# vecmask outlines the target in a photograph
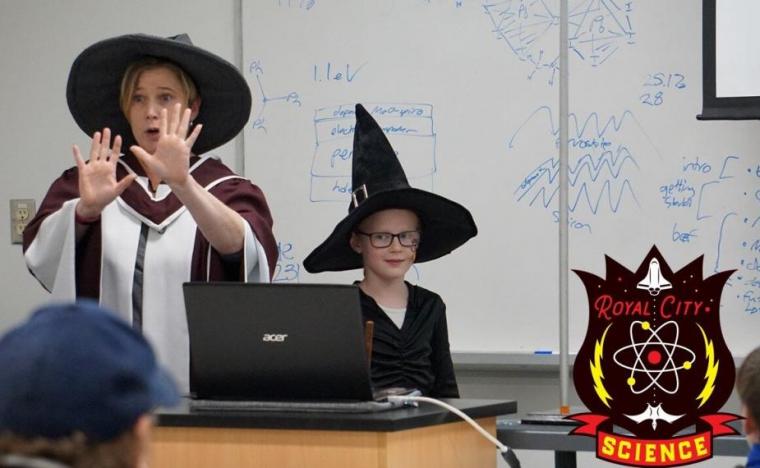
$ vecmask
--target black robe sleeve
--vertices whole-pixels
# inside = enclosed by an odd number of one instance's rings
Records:
[[[433,334],[432,345],[431,364],[433,369],[434,381],[430,392],[430,396],[444,398],[458,398],[459,394],[458,387],[451,357],[446,316],[445,305],[439,296],[438,299],[441,310],[440,314],[436,322]]]

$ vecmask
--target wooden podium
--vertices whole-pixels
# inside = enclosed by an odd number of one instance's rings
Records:
[[[367,414],[302,413],[272,412],[190,412],[186,406],[160,412],[154,434],[152,468],[181,467],[185,468],[266,467],[290,468],[317,467],[417,468],[434,467],[496,467],[496,448],[471,427],[456,416],[436,406],[423,404],[419,407]],[[496,416],[515,413],[517,404],[513,401],[471,400],[445,400],[468,414],[492,434],[496,435]]]

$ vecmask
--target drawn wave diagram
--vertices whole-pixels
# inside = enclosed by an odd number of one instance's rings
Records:
[[[625,147],[619,147],[616,153],[609,151],[605,152],[600,159],[596,160],[589,154],[584,155],[574,166],[569,168],[569,194],[568,207],[571,212],[575,212],[579,205],[587,209],[593,214],[597,214],[601,208],[608,208],[610,212],[617,213],[628,197],[638,206],[639,203],[630,179],[623,176],[626,166],[633,166],[638,169],[638,165]],[[517,201],[527,201],[529,205],[548,208],[558,194],[559,188],[557,177],[559,173],[559,161],[555,158],[550,158],[533,170],[522,182],[514,192]]]
[[[597,113],[592,113],[581,123],[574,113],[569,116],[570,159],[568,176],[569,184],[568,207],[573,212],[582,207],[595,215],[602,209],[616,214],[629,201],[640,207],[633,184],[641,168],[628,145],[616,142],[623,134],[624,122],[632,121],[633,115],[627,110],[619,117],[613,116],[605,121],[601,121]],[[548,125],[552,148],[538,151],[550,151],[552,155],[527,174],[513,192],[517,202],[526,202],[531,206],[548,208],[559,192],[558,132],[549,108],[543,107],[532,114],[509,141],[509,148],[516,148],[521,134],[530,133],[526,128],[529,124]]]

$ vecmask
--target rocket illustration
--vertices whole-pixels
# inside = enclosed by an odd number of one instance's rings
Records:
[[[648,290],[651,296],[656,296],[663,290],[672,288],[672,284],[663,277],[661,272],[659,263],[656,258],[652,258],[650,262],[648,272],[645,278],[640,281],[637,285],[638,289]]]

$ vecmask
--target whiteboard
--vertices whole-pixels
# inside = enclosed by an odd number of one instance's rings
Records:
[[[413,185],[442,195],[469,207],[479,228],[479,235],[449,256],[413,267],[407,279],[441,294],[447,304],[451,348],[454,352],[521,353],[558,348],[558,230],[557,219],[558,1],[276,0],[243,3],[243,70],[254,94],[254,108],[244,135],[245,173],[264,189],[275,219],[275,233],[281,246],[275,281],[344,283],[362,278],[360,271],[309,275],[300,263],[347,212],[354,103],[363,102],[387,132]],[[760,306],[760,133],[753,122],[697,122],[701,99],[701,14],[698,2],[682,0],[668,2],[593,0],[570,0],[570,266],[604,276],[605,253],[634,271],[655,243],[675,271],[704,253],[705,273],[738,268],[722,298],[722,320],[725,337],[735,355],[744,355],[760,341]],[[586,330],[588,307],[581,280],[570,274],[570,351],[578,350]]]

